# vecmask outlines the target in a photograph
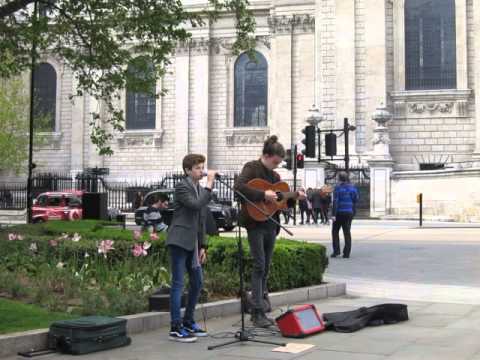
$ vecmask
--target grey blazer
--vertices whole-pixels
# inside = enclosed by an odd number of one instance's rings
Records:
[[[206,217],[207,205],[211,199],[211,191],[200,186],[198,195],[191,181],[187,177],[175,185],[175,191],[174,210],[172,220],[168,232],[166,243],[168,245],[175,245],[183,248],[189,251],[193,251],[195,247],[195,241],[198,240],[198,248],[206,247],[206,241],[205,237],[206,227]]]

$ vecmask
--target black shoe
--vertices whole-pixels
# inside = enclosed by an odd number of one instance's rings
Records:
[[[204,337],[208,336],[208,333],[204,330],[197,324],[194,322],[184,322],[183,326],[185,330],[191,334],[192,335],[198,337]]]
[[[195,342],[197,341],[197,337],[196,337],[187,331],[184,327],[180,326],[172,326],[171,330],[169,334],[169,339],[173,341],[175,341],[187,343]]]
[[[267,328],[274,324],[274,320],[267,318],[263,310],[258,309],[254,309],[251,318],[252,324],[253,322],[254,327],[263,328]]]
[[[349,255],[344,254],[343,257],[344,258],[349,258]]]
[[[336,253],[332,253],[330,256],[331,258],[335,258],[341,254]]]

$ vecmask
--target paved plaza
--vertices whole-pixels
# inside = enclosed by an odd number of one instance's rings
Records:
[[[275,346],[251,343],[232,345],[212,351],[207,350],[207,346],[227,341],[239,327],[240,315],[206,321],[206,326],[212,336],[202,339],[194,344],[179,344],[168,340],[168,327],[156,331],[134,335],[132,345],[124,348],[82,356],[82,359],[102,360],[113,359],[125,360],[148,359],[189,359],[202,360],[265,359],[392,360],[408,360],[413,359],[430,360],[480,360],[480,261],[480,228],[473,225],[449,223],[426,223],[424,228],[420,229],[415,221],[381,221],[355,220],[352,228],[353,240],[351,259],[332,258],[325,277],[326,281],[345,281],[347,286],[347,296],[320,300],[315,303],[320,312],[346,311],[366,306],[389,302],[400,302],[408,305],[410,320],[399,324],[365,328],[355,333],[345,334],[328,331],[305,339],[283,339],[277,334],[260,333],[258,339],[305,343],[315,345],[312,349],[299,354],[286,354],[271,351]],[[294,239],[321,243],[326,245],[330,254],[330,227],[318,225],[289,227],[295,235]],[[71,359],[71,355],[46,355],[45,359]],[[274,315],[278,315],[294,303],[275,309]]]

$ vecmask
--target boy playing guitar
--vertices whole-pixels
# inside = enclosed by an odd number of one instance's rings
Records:
[[[242,206],[242,210],[240,214],[240,224],[247,229],[250,251],[253,258],[252,286],[252,294],[254,305],[254,309],[252,309],[252,321],[255,326],[264,328],[274,324],[273,320],[266,317],[263,305],[263,300],[264,296],[267,292],[267,279],[275,242],[279,230],[276,224],[270,220],[262,221],[255,220],[248,212],[246,206]],[[235,184],[235,189],[243,194],[249,200],[256,203],[272,203],[277,202],[278,198],[277,192],[271,189],[260,189],[250,186],[249,183],[254,179],[262,179],[273,185],[281,180],[279,175],[273,170],[281,164],[285,155],[285,150],[282,144],[279,143],[277,136],[272,135],[265,141],[261,158],[245,164]],[[298,199],[304,199],[306,194],[302,191],[296,193],[294,197]],[[279,215],[277,210],[273,216],[279,222]]]

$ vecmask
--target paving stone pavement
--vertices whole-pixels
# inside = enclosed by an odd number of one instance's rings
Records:
[[[209,351],[206,346],[220,343],[227,340],[213,337],[204,338],[193,344],[182,344],[169,341],[166,328],[133,336],[133,343],[128,347],[81,356],[81,360],[154,360],[188,359],[203,360],[232,360],[236,359],[281,360],[285,359],[316,360],[322,359],[335,360],[460,360],[480,360],[480,306],[473,305],[411,301],[400,301],[408,305],[410,320],[397,324],[366,328],[354,333],[346,334],[327,331],[304,339],[284,339],[278,336],[261,336],[256,339],[267,339],[275,341],[298,342],[316,345],[311,350],[298,354],[288,354],[272,352],[274,346],[248,342]],[[381,298],[347,296],[338,298],[327,299],[316,302],[317,309],[322,312],[347,311],[363,306],[368,306],[388,302],[397,302],[396,300]],[[217,336],[238,330],[239,316],[224,318],[207,321],[208,332]],[[44,356],[38,359],[67,360],[73,356],[54,354]],[[274,314],[278,315],[282,309],[276,309]],[[12,360],[18,358],[10,357],[5,360]]]

